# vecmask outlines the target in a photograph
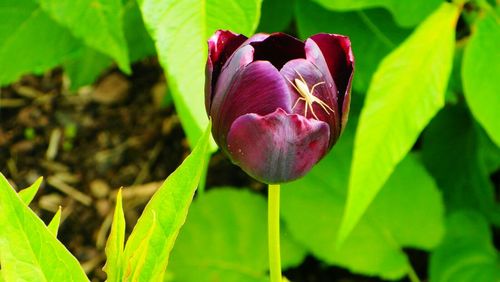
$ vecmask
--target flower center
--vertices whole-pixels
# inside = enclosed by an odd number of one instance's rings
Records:
[[[295,102],[292,108],[292,110],[297,106],[300,101],[302,101],[305,103],[304,108],[304,115],[306,118],[309,108],[315,119],[319,120],[313,108],[313,104],[315,103],[319,104],[324,111],[329,115],[329,111],[333,113],[335,112],[330,106],[320,99],[313,94],[316,86],[326,83],[324,81],[314,84],[310,90],[305,80],[299,72],[295,70],[298,75],[300,79],[295,78],[293,83],[289,78],[285,77],[289,83],[293,86],[300,96]]]

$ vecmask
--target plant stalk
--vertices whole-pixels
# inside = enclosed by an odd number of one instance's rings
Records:
[[[269,184],[268,195],[268,239],[269,257],[270,279],[271,282],[282,282],[280,251],[280,186],[278,183],[277,185]]]

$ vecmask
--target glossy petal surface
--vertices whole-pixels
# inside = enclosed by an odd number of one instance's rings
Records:
[[[309,171],[327,152],[329,141],[329,127],[326,123],[294,114],[287,114],[283,109],[277,109],[276,111],[264,116],[256,114],[247,114],[239,117],[232,125],[227,138],[228,151],[232,161],[253,177],[265,183],[283,183],[299,178]]]
[[[240,34],[236,34],[230,31],[218,30],[208,41],[208,55],[206,67],[205,92],[205,104],[208,111],[212,95],[212,88],[213,90],[223,65],[225,64],[228,59],[235,51],[247,38],[246,36]]]
[[[305,59],[296,59],[288,62],[284,65],[280,72],[284,76],[291,94],[292,107],[294,107],[292,112],[306,117],[310,119],[316,119],[316,117],[321,121],[325,121],[329,124],[331,133],[330,140],[330,146],[334,143],[340,133],[338,119],[339,110],[336,99],[337,95],[337,90],[335,85],[331,79],[328,79],[328,72],[326,75],[317,67],[311,62]],[[313,86],[319,83],[311,94],[329,106],[324,108],[317,102],[312,102],[312,108],[316,116],[314,116],[311,110],[311,106],[306,106],[306,101],[297,99],[304,99],[294,86],[296,79],[301,80],[305,80],[309,91],[313,90]],[[307,107],[307,116],[306,114]]]
[[[325,59],[331,74],[339,91],[339,105],[341,105],[342,117],[342,127],[344,127],[347,120],[349,110],[351,86],[354,67],[354,58],[351,47],[351,43],[348,37],[334,34],[317,34],[309,38],[312,40],[318,45]]]
[[[266,61],[256,61],[239,70],[235,75],[231,83],[228,87],[219,87],[220,79],[217,86],[217,90],[212,104],[211,113],[213,120],[213,131],[215,139],[224,149],[226,144],[226,137],[233,121],[239,117],[248,113],[254,113],[262,116],[271,113],[280,108],[290,113],[290,92],[287,83],[275,67],[270,63]]]
[[[254,50],[251,45],[244,45],[233,53],[233,54],[223,67],[211,94],[211,102],[208,106],[208,112],[210,112],[212,103],[216,101],[220,101],[223,97],[214,97],[217,95],[226,94],[233,83],[233,81],[239,77],[238,75],[240,70],[253,61]]]

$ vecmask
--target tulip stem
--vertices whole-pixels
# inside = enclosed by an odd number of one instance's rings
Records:
[[[280,186],[278,183],[277,185],[269,184],[268,195],[268,239],[269,257],[270,277],[271,282],[282,282],[280,251]]]

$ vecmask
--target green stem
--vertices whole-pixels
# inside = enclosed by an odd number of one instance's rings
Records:
[[[270,277],[271,282],[282,282],[281,266],[280,251],[280,229],[279,225],[280,221],[280,186],[278,183],[277,185],[269,184],[268,195],[268,239],[269,257]]]
[[[421,281],[415,271],[411,265],[410,263],[409,266],[408,276],[411,282],[421,282]]]

